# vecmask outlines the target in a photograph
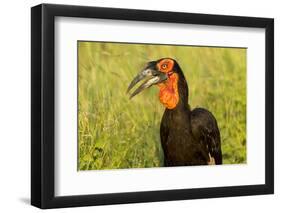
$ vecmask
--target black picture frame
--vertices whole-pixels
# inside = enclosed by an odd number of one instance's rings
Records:
[[[216,15],[171,12],[107,8],[97,7],[74,6],[46,4],[42,4],[31,8],[31,204],[43,209],[50,208],[83,206],[113,204],[146,202],[206,198],[212,198],[232,196],[240,196],[266,194],[270,194],[274,193],[274,87],[274,19],[265,18]],[[54,180],[55,174],[54,168],[55,108],[54,61],[55,57],[54,50],[54,21],[57,16],[71,17],[92,18],[154,22],[161,22],[191,24],[246,27],[255,28],[264,28],[266,33],[265,64],[266,105],[265,152],[265,184],[257,185],[235,186],[231,186],[207,188],[136,192],[104,194],[62,196],[56,197],[54,194],[55,184]]]

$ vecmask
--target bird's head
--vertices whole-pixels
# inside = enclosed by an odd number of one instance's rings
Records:
[[[160,101],[166,108],[171,109],[175,108],[179,102],[180,98],[178,87],[179,77],[183,76],[181,69],[178,64],[174,59],[168,58],[163,58],[156,61],[152,61],[147,63],[144,69],[140,72],[137,75],[132,81],[129,86],[127,92],[128,92],[139,82],[143,80],[145,81],[130,95],[130,99],[131,98],[138,94],[145,89],[150,87],[157,84],[160,89],[159,96]],[[184,77],[183,77],[184,83],[185,81]]]

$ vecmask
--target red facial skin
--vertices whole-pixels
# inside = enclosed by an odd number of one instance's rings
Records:
[[[159,97],[160,101],[166,108],[171,109],[175,108],[177,105],[179,101],[178,86],[178,74],[174,73],[173,71],[174,61],[170,59],[164,59],[159,62],[158,61],[157,68],[162,72],[167,73],[168,78],[165,82],[158,84],[159,88],[160,88]]]

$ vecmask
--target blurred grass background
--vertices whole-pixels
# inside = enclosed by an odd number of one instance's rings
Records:
[[[79,151],[78,162],[78,170],[158,167],[163,165],[163,155],[160,140],[160,123],[164,109],[158,98],[158,87],[151,87],[130,101],[126,92],[127,87],[135,75],[142,69],[146,62],[165,57],[170,57],[176,59],[183,70],[189,85],[190,94],[189,103],[192,109],[198,106],[206,108],[214,114],[217,120],[221,134],[223,160],[224,164],[235,164],[246,163],[246,49],[184,46],[155,45],[91,42],[78,41],[78,48],[78,147]]]

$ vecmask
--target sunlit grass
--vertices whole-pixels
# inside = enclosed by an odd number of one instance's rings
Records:
[[[218,122],[221,134],[223,158],[224,163],[229,164],[246,163],[246,49],[230,48],[221,48],[178,46],[150,45],[110,43],[84,42],[78,42],[78,49],[79,62],[78,70],[78,94],[79,119],[78,124],[79,148],[79,170],[156,167],[163,165],[163,157],[159,133],[160,122],[164,109],[158,99],[158,87],[152,87],[130,101],[126,92],[128,85],[135,75],[139,72],[146,62],[164,57],[170,57],[176,59],[183,70],[189,85],[190,96],[189,103],[192,108],[199,106],[206,108],[214,114]]]

